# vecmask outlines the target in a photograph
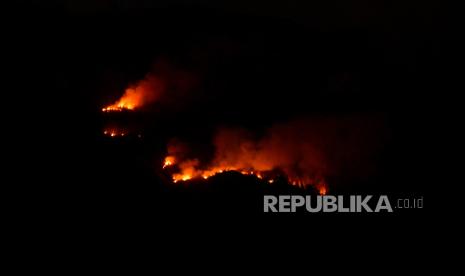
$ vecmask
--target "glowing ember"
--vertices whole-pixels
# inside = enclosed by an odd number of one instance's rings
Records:
[[[103,134],[106,136],[115,138],[116,137],[124,137],[126,134],[127,133],[121,130],[115,129],[107,129],[103,131]]]

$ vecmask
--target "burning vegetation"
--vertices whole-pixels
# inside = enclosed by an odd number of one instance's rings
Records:
[[[273,184],[282,179],[290,185],[305,189],[310,187],[316,189],[321,194],[327,194],[329,189],[327,179],[331,179],[343,172],[350,172],[350,177],[362,177],[370,173],[370,166],[374,150],[379,144],[366,141],[373,141],[361,126],[367,127],[367,122],[362,121],[358,118],[348,119],[344,121],[329,118],[315,120],[303,119],[275,125],[258,137],[252,133],[243,129],[233,128],[225,128],[218,130],[213,139],[214,152],[212,158],[198,159],[185,144],[175,141],[168,145],[168,156],[164,159],[163,169],[170,175],[174,183],[196,179],[207,179],[218,174],[234,171],[245,175],[252,176],[261,181]]]
[[[155,103],[165,102],[180,102],[179,98],[186,98],[187,92],[192,90],[192,87],[196,86],[197,80],[193,73],[182,70],[178,68],[171,63],[164,60],[160,60],[154,64],[152,70],[142,79],[129,86],[118,100],[112,104],[102,108],[102,112],[116,112],[128,110],[133,111],[148,106]]]
[[[172,174],[172,183],[185,182],[196,179],[203,179],[207,180],[211,177],[228,172],[237,172],[242,174],[242,175],[254,177],[258,180],[271,184],[275,183],[280,178],[284,179],[291,185],[303,188],[311,186],[315,188],[323,195],[327,193],[327,186],[324,179],[303,179],[291,178],[281,171],[276,169],[269,171],[257,171],[250,169],[242,169],[231,167],[219,167],[209,168],[205,170],[195,168],[200,163],[196,160],[191,160],[178,164],[164,161],[163,169],[178,172]]]
[[[214,140],[215,153],[212,161],[205,164],[201,163],[198,158],[187,158],[189,149],[183,144],[176,142],[171,143],[168,147],[169,156],[165,158],[163,168],[169,172],[174,183],[181,181],[188,181],[192,179],[206,179],[225,172],[235,171],[245,175],[252,176],[264,182],[271,184],[275,183],[278,179],[284,179],[291,185],[303,188],[311,186],[324,194],[328,191],[324,175],[327,171],[324,158],[314,147],[305,135],[300,139],[295,139],[295,133],[289,129],[282,130],[278,127],[270,130],[269,136],[256,140],[252,139],[251,134],[241,129],[222,129],[216,133]]]
[[[169,142],[167,154],[161,165],[164,172],[169,174],[173,183],[186,182],[205,179],[228,172],[235,172],[248,176],[254,177],[259,181],[273,185],[283,179],[287,184],[305,189],[309,187],[316,189],[321,194],[329,193],[328,179],[343,172],[352,176],[359,176],[369,173],[372,152],[380,145],[379,140],[374,138],[379,134],[376,126],[380,125],[376,118],[365,119],[347,116],[343,118],[303,118],[273,125],[260,135],[241,128],[221,128],[213,136],[213,154],[205,159],[204,153],[196,154],[184,145]],[[153,103],[168,103],[170,98],[182,103],[187,93],[193,82],[188,75],[175,70],[168,70],[162,65],[163,70],[149,74],[142,80],[126,89],[122,97],[113,104],[103,108],[101,112],[120,112],[137,110]],[[128,130],[116,127],[104,129],[104,135],[111,137],[123,137],[129,134]]]
[[[305,189],[310,187],[317,190],[321,194],[327,194],[329,189],[327,179],[342,171],[357,175],[368,173],[366,163],[370,161],[370,154],[377,145],[372,142],[377,140],[368,137],[365,129],[370,129],[370,124],[358,118],[346,118],[342,121],[334,118],[326,118],[310,119],[306,118],[274,125],[259,136],[252,132],[241,128],[221,128],[214,134],[213,143],[213,155],[207,159],[203,153],[196,155],[185,144],[174,142],[169,143],[167,154],[161,165],[164,172],[169,174],[173,183],[197,181],[228,172],[236,172],[246,176],[254,177],[259,181],[272,185],[284,182],[290,185]],[[155,95],[161,95],[159,91],[163,85],[154,85],[156,78],[151,78],[151,82],[147,80],[142,81],[134,88],[128,89],[121,99],[116,103],[103,109],[103,112],[133,110],[155,100]],[[115,127],[109,127],[104,130],[104,135],[111,137],[124,137],[130,133],[129,128]]]
[[[155,101],[160,97],[161,93],[165,90],[164,87],[165,84],[160,79],[150,73],[146,78],[140,81],[135,85],[126,89],[124,95],[117,101],[113,104],[106,107],[102,109],[102,112],[108,112],[128,110],[133,110],[147,104],[153,103]]]

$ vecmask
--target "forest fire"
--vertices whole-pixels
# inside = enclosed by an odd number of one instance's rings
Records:
[[[220,174],[228,173],[235,173],[254,178],[259,182],[275,186],[286,185],[303,189],[313,189],[324,195],[328,193],[327,179],[337,178],[341,171],[350,171],[352,178],[368,173],[363,162],[370,160],[370,154],[376,146],[363,143],[365,134],[356,130],[361,129],[358,119],[351,121],[347,119],[343,122],[331,119],[315,120],[302,119],[274,125],[259,135],[244,128],[234,127],[217,129],[213,135],[211,146],[199,146],[200,141],[192,141],[188,145],[176,137],[168,142],[167,155],[159,165],[174,183],[184,182],[188,185],[199,180],[203,181]],[[123,137],[135,133],[134,127],[130,124],[124,128],[118,127],[104,129],[104,135],[111,137]],[[352,166],[354,156],[358,159],[357,167]]]
[[[102,112],[120,112],[124,110],[133,110],[138,106],[141,104],[141,95],[139,95],[136,89],[127,89],[124,95],[115,103],[104,108],[102,108]]]
[[[206,180],[213,176],[214,176],[228,172],[237,172],[243,175],[255,177],[259,181],[263,181],[266,183],[272,184],[276,182],[279,177],[286,179],[288,184],[304,189],[310,186],[314,187],[322,195],[327,194],[327,185],[324,179],[315,177],[314,179],[306,178],[293,178],[286,175],[278,170],[264,171],[259,171],[251,169],[241,169],[233,167],[214,167],[203,170],[198,168],[199,162],[197,159],[193,160],[189,160],[176,164],[174,156],[167,156],[163,163],[163,169],[167,169],[170,168],[169,172],[172,172],[171,176],[173,183],[184,182],[196,179],[202,179]]]
[[[174,183],[208,179],[219,174],[233,172],[255,178],[260,182],[278,186],[284,183],[294,187],[305,189],[309,188],[314,189],[323,195],[328,193],[327,179],[331,179],[340,173],[349,171],[353,175],[364,175],[364,162],[370,161],[370,154],[377,145],[364,142],[368,140],[365,127],[368,123],[355,116],[341,120],[335,117],[313,118],[299,118],[274,124],[264,129],[246,129],[240,126],[218,127],[213,134],[212,144],[205,147],[205,139],[188,139],[193,144],[188,146],[181,143],[168,144],[167,155],[160,166],[170,177]],[[144,79],[126,89],[122,97],[113,104],[102,109],[103,112],[118,112],[131,111],[149,107],[148,105],[156,102],[157,106],[173,103],[166,98],[181,95],[190,85],[175,85],[181,78],[149,74]],[[104,130],[104,135],[111,137],[122,137],[140,132],[131,120],[122,120],[126,126]],[[354,156],[357,160],[357,169],[353,164]],[[183,136],[174,138],[171,142],[175,141]],[[129,112],[122,115],[130,117]]]
[[[141,80],[134,85],[126,89],[125,92],[121,98],[113,104],[106,107],[102,108],[102,112],[120,112],[126,110],[134,110],[144,105],[149,104],[153,102],[159,98],[161,94],[165,89],[165,85],[163,81],[159,78],[153,75],[149,74],[142,80]]]
[[[280,185],[284,184],[303,189],[314,189],[323,195],[328,193],[328,186],[326,179],[336,176],[339,168],[349,163],[350,155],[342,154],[358,143],[347,140],[342,141],[339,135],[342,129],[352,128],[352,124],[342,125],[337,122],[325,121],[325,125],[315,123],[304,120],[275,125],[259,137],[241,128],[224,128],[217,130],[213,138],[213,152],[207,153],[202,150],[198,153],[196,147],[190,147],[186,144],[176,139],[172,140],[167,149],[168,156],[165,160],[163,167],[174,183],[191,181],[197,179],[208,179],[216,175],[230,172],[234,172],[247,176],[254,177],[257,181],[272,185]],[[352,130],[351,134],[355,134]]]

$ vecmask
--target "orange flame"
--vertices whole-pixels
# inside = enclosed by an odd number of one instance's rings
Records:
[[[320,178],[314,185],[318,191],[320,195],[326,195],[328,192],[328,186],[324,179],[322,179]]]
[[[142,92],[138,92],[137,89],[127,88],[129,89],[126,89],[125,93],[117,102],[102,109],[103,112],[117,111],[130,110],[134,110],[138,105],[139,107],[142,103],[143,97],[143,93]]]
[[[186,181],[194,179],[201,179],[199,178],[207,179],[218,174],[230,171],[235,171],[248,176],[253,176],[260,180],[266,181],[267,183],[272,184],[276,181],[276,175],[268,171],[261,171],[249,169],[239,169],[235,167],[220,167],[222,166],[213,167],[203,170],[197,168],[199,164],[198,159],[190,160],[182,162],[178,165],[179,172],[172,174],[172,179],[175,184],[181,181]],[[309,186],[312,186],[316,188],[320,195],[327,195],[327,186],[322,178],[316,176],[312,178],[308,177],[302,178],[288,176],[287,179],[290,184],[301,188],[305,188]],[[167,156],[164,160],[163,169],[176,164],[176,160],[174,156]]]
[[[171,166],[175,164],[175,160],[174,156],[167,156],[164,160],[163,169],[169,166]]]
[[[157,77],[153,75],[147,75],[146,78],[140,81],[134,86],[126,89],[124,95],[117,101],[113,104],[106,107],[102,108],[102,112],[107,112],[129,110],[133,110],[142,106],[150,103],[158,99],[163,91],[165,90],[165,84]]]

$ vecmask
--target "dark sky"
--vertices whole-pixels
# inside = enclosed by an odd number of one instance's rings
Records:
[[[161,1],[145,0],[141,1],[117,0],[69,0],[65,1],[36,1],[36,5],[46,7],[55,6],[72,13],[84,14],[98,12],[136,10],[166,6],[197,7],[243,14],[285,18],[311,26],[318,26],[326,28],[372,27],[376,26],[384,28],[429,28],[439,24],[445,24],[444,5],[437,1],[421,1],[417,0],[399,1],[385,1],[353,0],[349,1],[337,0],[322,1],[280,0],[269,1],[265,0],[225,0],[221,1],[201,0],[181,0]]]

